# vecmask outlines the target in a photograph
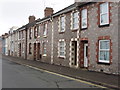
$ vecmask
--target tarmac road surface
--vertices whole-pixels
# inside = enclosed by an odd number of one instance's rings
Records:
[[[8,60],[3,59],[2,62],[2,88],[101,88],[99,87],[98,87],[92,84],[88,84],[83,82],[78,81],[63,77],[46,72],[38,70],[33,69],[29,67],[26,67],[26,66],[15,63]]]

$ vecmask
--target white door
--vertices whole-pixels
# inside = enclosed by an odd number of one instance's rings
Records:
[[[88,67],[88,44],[84,44],[84,67]]]

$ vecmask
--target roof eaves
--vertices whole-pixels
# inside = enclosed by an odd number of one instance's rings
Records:
[[[50,20],[51,16],[49,16],[38,20],[36,24],[39,24],[44,22]]]

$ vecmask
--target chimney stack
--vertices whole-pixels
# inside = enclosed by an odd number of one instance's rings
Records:
[[[46,17],[51,15],[51,13],[52,15],[54,11],[53,8],[47,7],[46,7],[44,11],[44,16]]]
[[[35,16],[29,16],[29,23],[30,23],[34,21],[35,21]]]

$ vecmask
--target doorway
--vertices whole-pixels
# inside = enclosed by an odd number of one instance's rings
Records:
[[[36,60],[36,43],[34,43],[34,60]]]
[[[76,66],[77,64],[77,41],[72,41],[71,48],[71,65]]]
[[[83,68],[88,68],[88,41],[86,40],[82,40],[80,43],[80,67]]]
[[[40,43],[38,43],[37,46],[37,60],[40,60]]]
[[[21,42],[19,45],[19,57],[21,57]]]
[[[86,42],[84,45],[84,67],[87,68],[88,66],[88,44]]]

